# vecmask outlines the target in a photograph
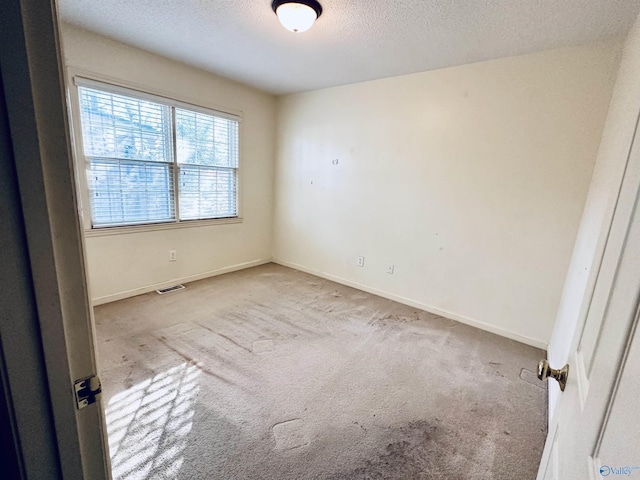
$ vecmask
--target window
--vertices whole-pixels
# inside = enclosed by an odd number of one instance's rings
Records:
[[[229,115],[188,106],[165,99],[101,85],[96,86],[92,83],[78,86],[83,151],[86,162],[87,182],[89,192],[92,228],[95,228],[238,217],[238,143],[239,119]]]

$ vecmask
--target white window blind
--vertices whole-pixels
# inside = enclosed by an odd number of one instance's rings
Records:
[[[173,166],[167,163],[91,158],[88,167],[88,181],[91,199],[92,223],[94,227],[155,223],[175,219]]]
[[[101,89],[92,85],[78,87],[81,116],[83,151],[86,159],[92,223],[93,228],[191,220],[236,217],[238,213],[237,203],[238,191],[238,121],[221,116],[190,110],[184,107],[147,99]]]
[[[231,217],[236,216],[237,208],[238,122],[188,110],[177,108],[175,113],[177,156],[179,166],[180,212],[180,219],[212,218]]]

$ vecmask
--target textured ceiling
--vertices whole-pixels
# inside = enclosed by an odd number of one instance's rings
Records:
[[[271,0],[57,0],[62,20],[119,41],[208,70],[276,94],[309,90],[481,61],[626,35],[640,9],[640,0],[321,0],[324,12],[310,31],[295,35],[282,27],[270,7]]]

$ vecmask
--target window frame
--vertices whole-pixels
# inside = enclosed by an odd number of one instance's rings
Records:
[[[239,223],[243,223],[242,208],[243,120],[241,111],[210,105],[203,105],[183,97],[179,99],[173,94],[137,85],[73,68],[68,68],[69,78],[67,96],[69,111],[75,174],[79,194],[77,202],[85,236],[102,236],[181,228],[188,228]],[[84,155],[79,90],[81,86],[159,103],[172,107],[172,118],[177,107],[238,122],[238,165],[236,169],[237,189],[236,208],[236,217],[180,220],[179,207],[179,191],[176,183],[175,194],[175,219],[153,223],[145,223],[117,226],[108,226],[92,227],[90,196],[87,174],[87,169],[90,159]],[[179,166],[175,153],[175,124],[172,128],[174,156],[173,160],[174,170],[179,172]]]

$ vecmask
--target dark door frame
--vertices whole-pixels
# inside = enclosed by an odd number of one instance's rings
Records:
[[[0,293],[0,388],[3,398],[0,402],[0,419],[11,427],[2,431],[2,443],[11,447],[6,453],[16,478],[41,479],[110,479],[102,412],[100,401],[81,410],[76,409],[73,381],[96,373],[91,332],[92,312],[87,289],[82,235],[76,201],[62,63],[55,0],[1,0],[0,5],[0,69],[2,92],[0,103],[0,253]]]

